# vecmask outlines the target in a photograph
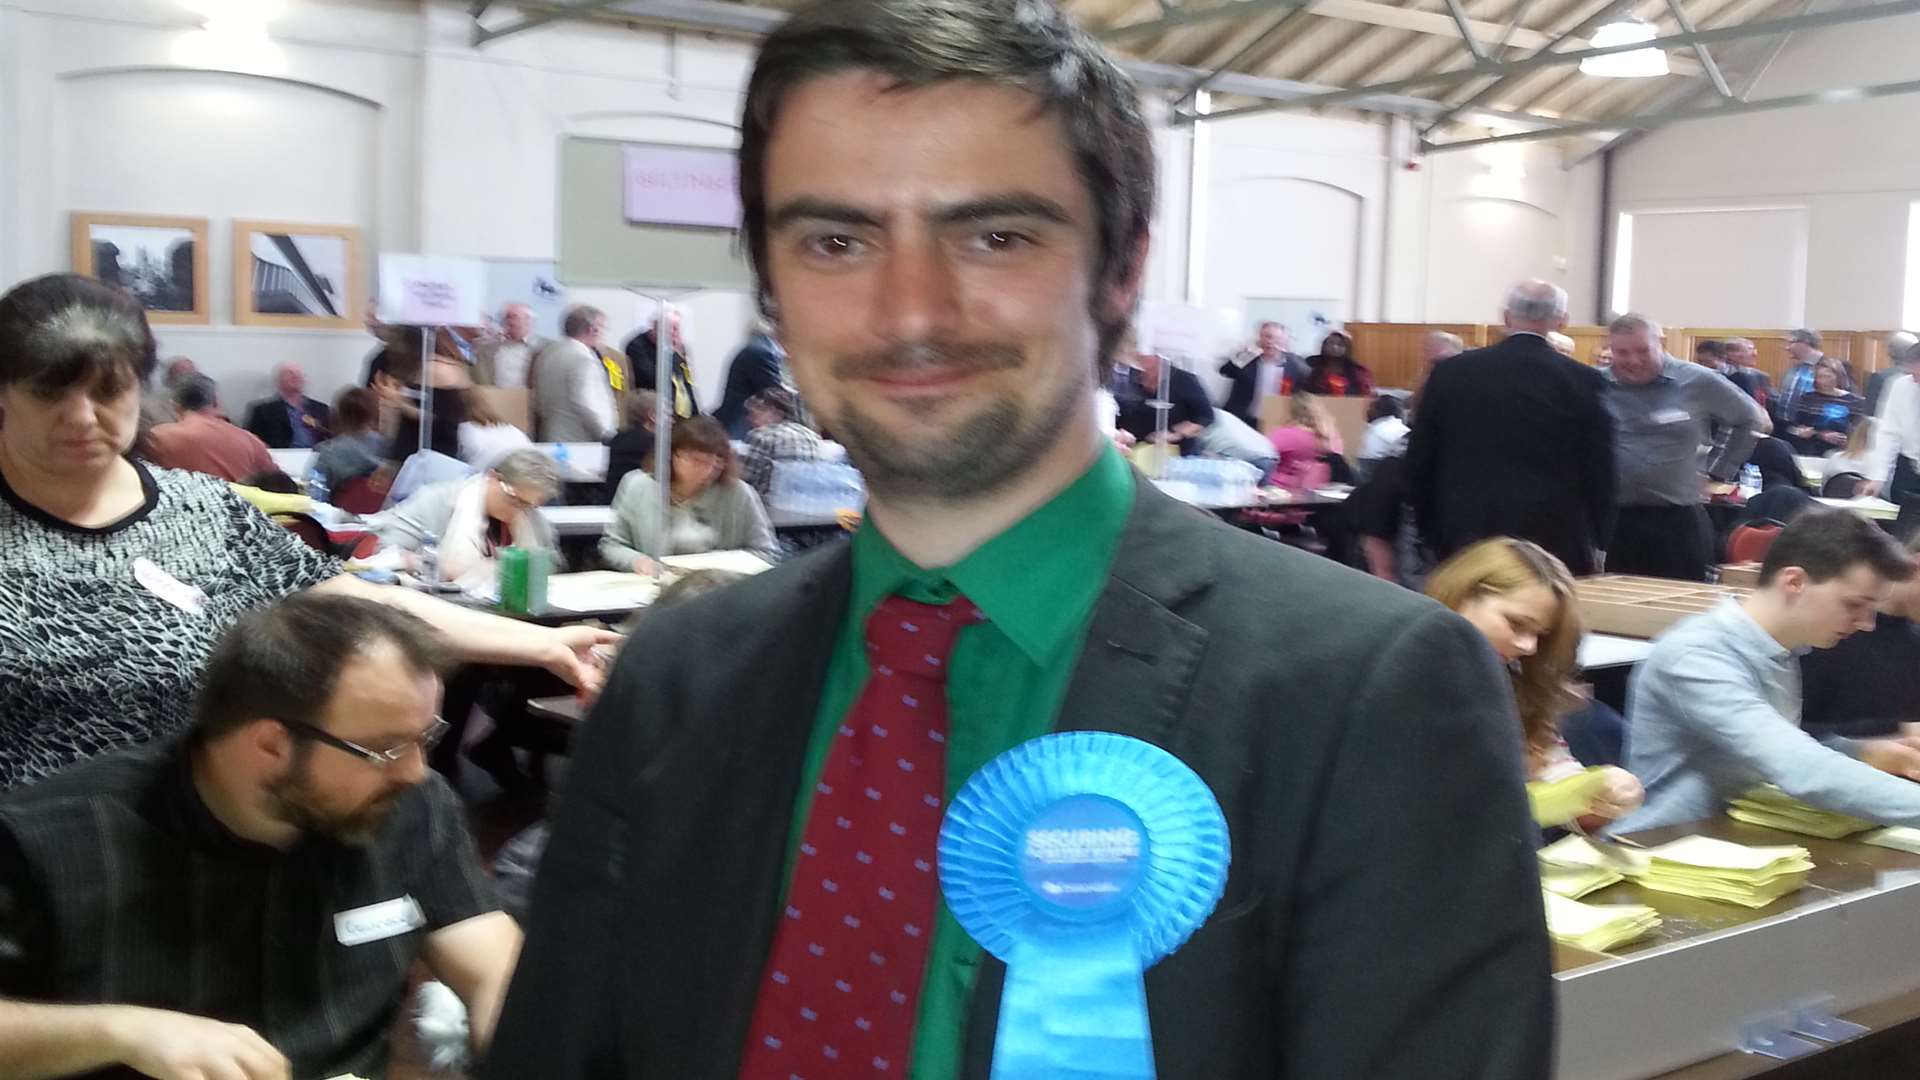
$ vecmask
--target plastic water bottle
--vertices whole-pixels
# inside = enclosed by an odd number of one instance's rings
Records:
[[[1749,464],[1741,469],[1739,489],[1743,500],[1751,499],[1762,491],[1762,482],[1761,473],[1757,465]]]
[[[564,443],[556,443],[552,455],[563,483],[572,481],[570,466],[570,454],[568,446]]]
[[[434,534],[429,533],[424,536],[417,553],[417,574],[429,591],[437,591],[440,584],[440,571],[437,548],[437,539]]]
[[[306,492],[315,503],[329,503],[330,493],[325,474],[317,468],[310,468],[305,479]]]

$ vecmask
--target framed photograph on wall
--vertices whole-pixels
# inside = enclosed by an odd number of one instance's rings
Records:
[[[207,244],[208,222],[203,218],[107,213],[74,212],[71,221],[71,259],[75,271],[130,290],[142,303],[151,323],[163,325],[202,325],[210,323]]]
[[[234,323],[242,325],[322,329],[359,329],[364,292],[361,280],[358,230],[352,227],[244,221],[234,221]]]

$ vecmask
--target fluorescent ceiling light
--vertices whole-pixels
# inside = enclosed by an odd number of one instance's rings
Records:
[[[1582,73],[1608,78],[1643,78],[1669,75],[1668,59],[1664,51],[1657,49],[1641,49],[1587,58],[1581,61],[1579,66]],[[1591,37],[1590,47],[1600,48],[1624,45],[1652,40],[1658,35],[1654,25],[1635,19],[1626,19],[1601,26]]]

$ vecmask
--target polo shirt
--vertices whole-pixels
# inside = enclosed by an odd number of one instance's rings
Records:
[[[500,907],[475,853],[456,797],[436,774],[401,798],[378,836],[358,847],[310,836],[286,851],[237,837],[210,812],[193,784],[187,739],[174,739],[96,758],[0,798],[0,997],[64,1004],[130,1004],[175,1011],[247,1025],[287,1056],[295,1077],[384,1076],[390,1029],[405,999],[409,970],[427,934]],[[384,911],[409,910],[418,905],[418,926],[362,941],[354,932]],[[123,1068],[95,1075],[133,1076]]]
[[[1606,404],[1615,421],[1619,503],[1627,507],[1692,506],[1704,502],[1700,473],[1704,471],[1720,481],[1730,481],[1747,461],[1759,437],[1756,404],[1723,376],[1709,369],[1668,356],[1655,380],[1641,387],[1619,383],[1612,368],[1602,372],[1608,383]]]

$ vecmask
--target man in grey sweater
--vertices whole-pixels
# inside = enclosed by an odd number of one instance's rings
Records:
[[[1847,635],[1874,627],[1875,611],[1895,583],[1911,579],[1916,568],[1896,542],[1873,523],[1848,510],[1804,514],[1778,536],[1761,568],[1760,585],[1748,598],[1681,621],[1663,635],[1635,674],[1629,696],[1628,768],[1646,787],[1645,804],[1613,829],[1630,832],[1715,817],[1726,801],[1757,785],[1770,783],[1808,804],[1885,824],[1920,825],[1920,750],[1900,739],[1852,739],[1834,736],[1817,739],[1800,729],[1801,687],[1798,654],[1808,648],[1830,648]]]
[[[1607,405],[1614,418],[1620,507],[1604,567],[1610,572],[1704,581],[1713,559],[1713,533],[1704,509],[1707,482],[1732,482],[1748,459],[1758,438],[1771,432],[1773,424],[1758,404],[1717,372],[1667,355],[1661,326],[1645,316],[1628,313],[1608,325],[1613,361],[1607,372]]]

